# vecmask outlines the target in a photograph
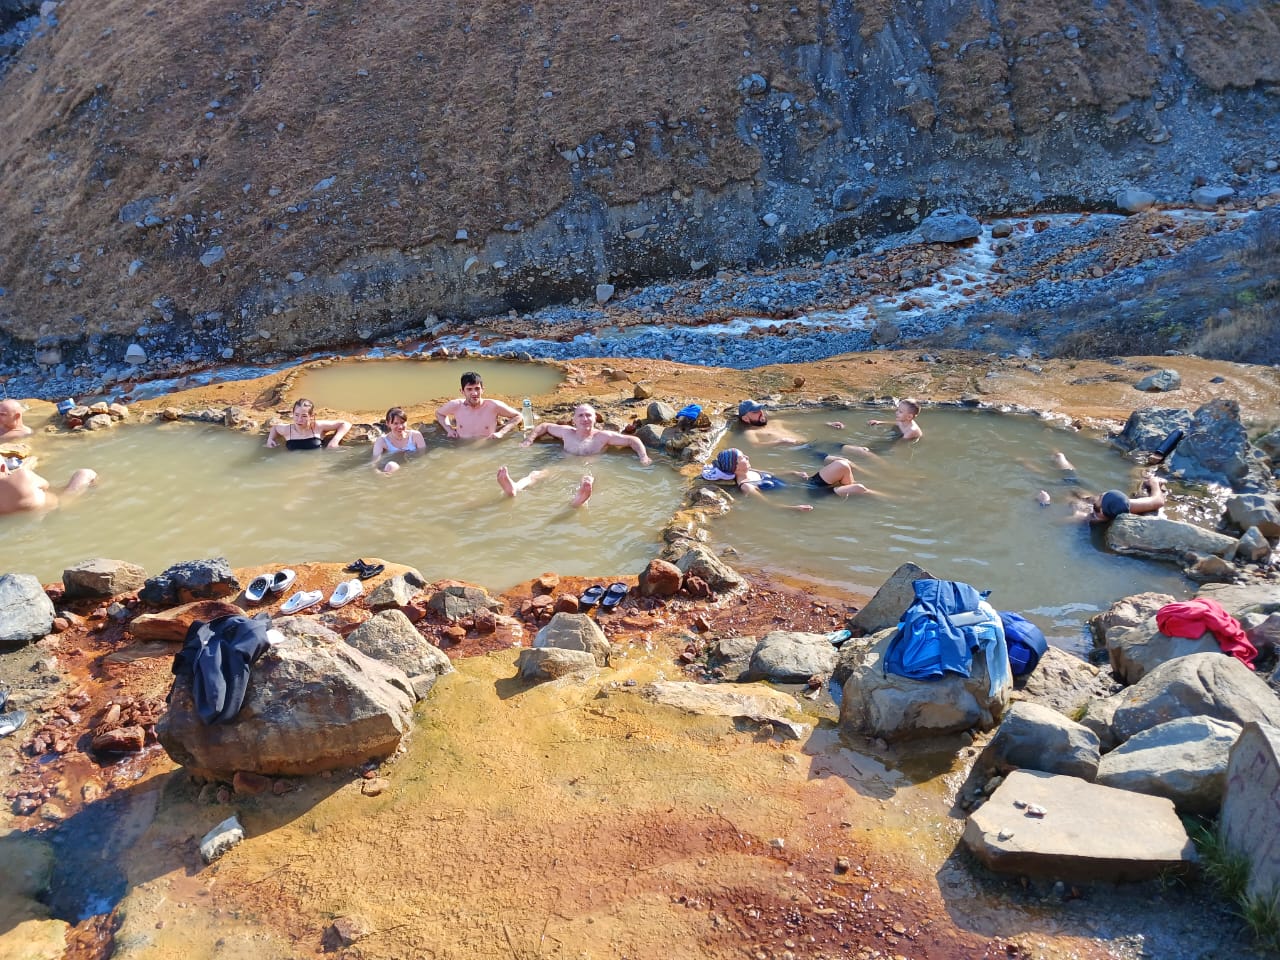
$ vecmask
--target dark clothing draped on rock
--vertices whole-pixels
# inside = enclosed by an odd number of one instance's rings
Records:
[[[207,622],[195,621],[189,628],[183,648],[175,657],[172,669],[174,675],[191,677],[193,698],[198,715],[204,724],[225,723],[233,719],[241,708],[247,689],[251,666],[269,646],[267,635],[269,620],[230,614]]]

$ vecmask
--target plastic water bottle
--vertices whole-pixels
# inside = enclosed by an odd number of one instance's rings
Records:
[[[527,397],[523,399],[521,412],[523,428],[525,431],[533,429],[534,425],[534,416],[531,404],[530,398]]]

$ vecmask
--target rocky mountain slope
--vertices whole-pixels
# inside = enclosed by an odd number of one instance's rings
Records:
[[[405,4],[200,0],[161,8],[120,0],[65,0],[40,21],[0,82],[6,136],[0,146],[0,364],[56,370],[121,363],[131,343],[159,365],[257,356],[375,339],[444,319],[468,319],[594,296],[597,284],[622,285],[810,257],[910,228],[941,205],[981,215],[1033,209],[1114,209],[1117,190],[1133,186],[1176,208],[1198,184],[1231,186],[1246,204],[1280,187],[1280,10],[1265,1],[1223,5],[1167,0],[1145,7],[1081,2],[889,3],[878,0],[770,0],[712,8],[680,0],[658,5],[621,0]]]

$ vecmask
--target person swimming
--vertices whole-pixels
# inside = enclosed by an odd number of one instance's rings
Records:
[[[400,454],[409,454],[421,452],[425,449],[425,441],[421,431],[407,429],[407,417],[402,407],[392,407],[386,412],[385,421],[388,432],[376,440],[373,445],[371,462],[376,468],[381,458]],[[397,471],[401,465],[393,460],[388,460],[379,470],[388,475]]]
[[[278,439],[283,439],[287,450],[308,450],[321,448],[336,449],[353,424],[345,420],[317,420],[314,415],[314,404],[310,399],[301,398],[293,404],[291,422],[282,424],[274,424],[270,427],[265,446],[270,447],[278,446]],[[331,434],[330,438],[326,444],[324,437]]]
[[[748,456],[738,448],[728,448],[717,455],[716,459],[705,467],[702,473],[703,479],[721,482],[733,482],[744,493],[761,499],[775,507],[805,512],[813,510],[812,504],[784,504],[764,498],[765,492],[785,488],[786,482],[769,473],[752,469]]]

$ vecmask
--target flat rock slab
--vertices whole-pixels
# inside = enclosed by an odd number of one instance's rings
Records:
[[[727,717],[747,716],[780,717],[797,711],[798,704],[793,696],[773,689],[763,684],[723,684],[711,685],[674,681],[653,682],[644,688],[644,695],[649,699],[696,714]]]
[[[1188,869],[1196,860],[1196,853],[1170,800],[1093,784],[1074,777],[1021,770],[1010,773],[989,800],[969,816],[963,838],[967,847],[987,866],[995,871],[1079,882],[1118,882],[1148,879],[1169,870]],[[1033,816],[1028,810],[1041,809],[1044,816]]]

